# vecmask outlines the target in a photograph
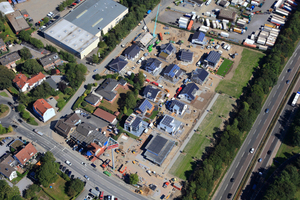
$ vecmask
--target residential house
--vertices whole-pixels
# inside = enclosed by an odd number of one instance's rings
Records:
[[[183,89],[178,96],[181,99],[185,99],[189,101],[193,101],[196,97],[197,92],[199,89],[199,87],[194,83],[188,83]]]
[[[165,60],[167,60],[169,56],[170,56],[177,51],[176,50],[176,49],[172,43],[167,43],[169,44],[165,44],[161,45],[161,51],[159,55],[159,57]]]
[[[123,56],[120,56],[116,58],[108,65],[108,69],[116,73],[122,73],[125,67],[128,63]]]
[[[97,93],[96,93],[94,89],[93,89],[91,93],[90,93],[85,97],[85,101],[86,101],[92,105],[96,106],[97,105],[102,101],[103,97]]]
[[[116,124],[117,122],[116,116],[103,110],[99,108],[98,108],[94,111],[93,115],[94,115],[105,121],[110,123],[111,124]]]
[[[193,34],[191,42],[194,44],[206,45],[207,42],[206,41],[205,33],[198,31]]]
[[[162,62],[155,58],[149,58],[149,60],[148,58],[144,67],[145,71],[147,71],[149,73],[154,75],[161,70]]]
[[[0,50],[4,52],[8,51],[7,50],[6,44],[4,42],[2,38],[0,38]]]
[[[17,51],[13,52],[12,52],[5,55],[0,58],[0,64],[7,67],[9,69],[15,68],[16,66],[16,61],[20,60],[21,58],[18,53]]]
[[[50,85],[50,87],[56,91],[58,91],[59,90],[58,85],[57,81],[56,83],[55,80],[53,80],[52,76],[48,76],[45,81],[46,82]]]
[[[46,122],[56,115],[54,108],[44,99],[38,99],[33,105],[33,110],[34,112],[39,118],[41,120],[44,122]]]
[[[24,92],[29,91],[35,87],[41,84],[42,84],[42,82],[46,80],[46,79],[45,75],[40,72],[38,74],[34,75],[30,78],[27,78],[24,74],[20,73],[14,77],[13,82],[17,88],[18,88],[20,92]]]
[[[7,153],[8,154],[4,154],[0,159],[0,174],[1,174],[5,177],[11,181],[12,180],[17,177],[16,169],[14,169],[16,162],[14,158],[13,158],[11,154]]]
[[[154,107],[149,100],[145,98],[144,100],[140,101],[139,105],[135,108],[135,112],[138,114],[145,115],[147,113],[152,113],[152,112],[154,108]]]
[[[159,166],[161,166],[166,158],[169,154],[175,145],[175,142],[166,138],[165,136],[161,135],[157,135],[153,138],[152,134],[151,136],[150,134],[150,142],[145,146],[146,151],[144,154],[144,155],[146,158]]]
[[[227,9],[221,9],[218,15],[218,19],[225,19],[230,21],[231,22],[235,22],[237,17],[237,13],[234,11]]]
[[[123,54],[128,60],[132,60],[132,61],[136,59],[139,55],[141,49],[140,48],[137,44],[133,44],[124,51]]]
[[[210,67],[214,69],[218,63],[221,57],[221,54],[219,52],[215,51],[211,51],[207,57],[204,61],[205,62],[207,67]]]
[[[106,100],[112,103],[115,100],[118,95],[118,94],[116,90],[119,85],[119,84],[124,85],[123,81],[125,80],[122,79],[121,79],[122,81],[121,82],[114,79],[111,79],[109,78],[105,80],[94,92],[101,96]],[[126,81],[125,81],[125,85],[126,85]]]
[[[35,148],[32,144],[33,143],[27,143],[25,147],[24,145],[24,148],[23,148],[13,156],[16,161],[17,159],[17,161],[22,167],[26,165],[31,161],[31,159],[35,158],[36,154],[37,154],[37,150]]]
[[[161,90],[150,85],[148,85],[144,88],[143,93],[143,97],[148,99],[154,102],[158,100],[157,98],[159,94],[160,92],[161,94]]]
[[[66,138],[68,138],[70,134],[71,133],[75,130],[77,125],[81,123],[81,119],[79,117],[77,113],[74,113],[70,114],[65,118],[58,120],[54,128],[56,132]]]
[[[57,65],[60,64],[62,62],[59,56],[58,57],[58,53],[54,52],[41,58],[39,60],[42,65],[46,71],[51,70],[49,69],[54,69],[56,64]]]
[[[178,81],[181,76],[182,78],[183,72],[178,65],[174,64],[170,64],[169,66],[166,66],[163,72],[163,74],[164,78],[165,78],[173,82],[177,82]]]
[[[190,63],[193,61],[193,52],[192,52],[188,50],[183,50],[185,49],[181,50],[181,51],[179,56],[181,61],[185,62]]]
[[[169,115],[165,115],[158,124],[157,127],[158,128],[173,135],[175,135],[178,130],[180,127],[182,123]]]
[[[209,74],[205,69],[201,68],[197,68],[197,69],[193,71],[191,76],[191,80],[198,84],[203,85],[203,84],[207,79],[209,75]]]
[[[72,133],[70,133],[70,138],[77,142],[77,143],[82,145],[85,147],[89,145],[90,144],[95,143],[102,147],[104,147],[104,144],[108,141],[108,137],[107,137],[99,131],[97,127],[89,123],[80,123]],[[97,149],[95,153],[99,153],[97,151]]]
[[[125,130],[138,137],[140,137],[141,136],[143,132],[147,131],[147,127],[149,126],[149,123],[145,122],[142,118],[134,114],[131,114],[126,120],[124,126],[124,130]]]
[[[166,108],[167,106],[167,109],[174,113],[178,115],[183,115],[187,108],[187,105],[184,103],[176,99],[171,101],[167,104]]]

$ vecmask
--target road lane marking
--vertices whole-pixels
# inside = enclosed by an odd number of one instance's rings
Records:
[[[284,77],[282,77],[281,81],[283,81]]]
[[[238,167],[238,166],[240,162],[241,161],[239,161],[236,166],[237,169]]]
[[[241,157],[243,157],[245,153],[244,151]]]
[[[257,129],[255,129],[253,133],[254,135]]]
[[[257,138],[259,134],[257,134],[256,136],[256,140]]]
[[[271,103],[271,100],[268,105],[269,107]]]
[[[248,145],[251,141],[251,138],[248,143]]]
[[[259,125],[260,124],[262,120],[260,120],[258,124]]]
[[[295,58],[297,55],[297,51],[294,55]]]
[[[293,62],[293,59],[290,63],[290,66]]]

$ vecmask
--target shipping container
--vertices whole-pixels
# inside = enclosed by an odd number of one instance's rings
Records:
[[[271,18],[285,23],[285,20],[283,20],[280,18],[274,16],[274,17]]]
[[[272,30],[272,28],[270,27],[265,26],[263,27],[262,28],[263,31],[271,32]]]
[[[219,34],[223,37],[229,38],[227,37],[229,37],[229,33],[223,32],[222,32]]]
[[[274,6],[276,8],[277,8],[282,4],[283,0],[278,0]]]
[[[216,21],[216,26],[219,30],[220,29],[220,25],[219,21]]]
[[[193,22],[195,21],[192,20],[191,19],[187,28],[187,30],[191,30],[192,26],[193,26]]]
[[[276,26],[272,24],[266,24],[264,25],[265,27],[276,28]]]
[[[287,0],[288,3],[293,6],[297,6],[297,3],[293,1],[289,0]]]
[[[243,34],[244,33],[243,29],[235,28],[234,27],[233,31],[238,33]]]
[[[212,28],[216,29],[217,28],[216,23],[216,21],[214,19],[212,22]]]
[[[223,19],[222,22],[228,24],[229,22],[229,20]]]
[[[210,23],[209,19],[206,19],[206,26],[209,27],[210,27]]]
[[[192,15],[187,13],[188,14],[183,15],[186,17],[191,18]]]
[[[288,20],[287,19],[287,18],[277,14],[272,14],[272,17],[275,17],[280,19],[284,21]]]
[[[266,43],[266,39],[264,38],[259,37],[256,42],[259,44],[265,45],[264,44]]]
[[[282,8],[290,12],[292,11],[292,8],[288,6],[284,5]]]
[[[12,0],[8,0],[8,1],[11,5],[12,1]]]
[[[242,44],[245,46],[256,48],[256,45],[253,44],[249,44],[245,42]]]
[[[159,37],[162,42],[163,38],[162,33],[159,33]]]
[[[187,27],[187,25],[185,24],[179,24],[179,28],[181,28],[186,29]]]
[[[292,14],[290,12],[286,10],[281,8],[277,8],[276,10],[281,11],[289,15]]]
[[[183,88],[181,87],[179,87],[177,91],[178,94]]]
[[[272,18],[271,21],[271,23],[273,23],[277,25],[283,25],[286,23],[284,21],[280,21],[274,18]]]
[[[266,42],[265,44],[268,46],[274,46],[274,43]]]
[[[278,10],[280,9],[276,9],[275,13],[279,14],[277,15],[286,16],[286,17],[290,14],[287,12],[283,12],[282,9]]]
[[[196,15],[195,13],[192,17],[192,20],[195,20],[196,19]]]
[[[247,44],[251,44],[251,45],[255,43],[255,41],[251,39],[247,39],[249,38],[245,39],[244,43],[245,41]]]
[[[267,50],[269,48],[266,46],[262,45],[258,45],[259,49],[262,50]]]
[[[225,22],[222,23],[223,29],[223,30],[227,30],[227,23]]]

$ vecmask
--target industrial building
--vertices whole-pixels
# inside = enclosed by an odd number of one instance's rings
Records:
[[[119,23],[124,17],[128,12],[128,8],[112,0],[86,0],[60,20],[48,27],[44,32],[45,38],[69,52],[82,59],[89,54],[92,50],[96,48],[99,42],[99,37],[101,36],[101,32],[105,34]]]
[[[31,28],[30,27],[29,25],[23,16],[20,11],[15,11],[15,12],[7,14],[6,16],[13,29],[16,34],[17,34],[21,31],[23,30],[27,30]]]
[[[94,49],[96,48],[99,42],[99,37],[97,37],[83,29],[64,19],[61,19],[56,23],[48,28],[44,33],[45,38],[69,52],[82,59],[87,55]]]
[[[76,26],[86,31],[95,36],[100,37],[103,30],[103,34],[105,34],[119,23],[124,17],[128,12],[128,8],[112,0],[87,0],[82,3],[71,12],[64,17],[64,19],[70,22]]]
[[[235,22],[237,17],[237,13],[233,11],[225,9],[221,9],[221,10],[218,16],[218,19],[225,19],[230,21],[231,22]]]

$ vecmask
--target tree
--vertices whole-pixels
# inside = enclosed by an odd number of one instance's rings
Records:
[[[52,153],[48,151],[45,154],[41,159],[42,164],[36,171],[36,178],[38,179],[39,183],[43,185],[44,187],[48,187],[50,183],[52,183],[56,181],[58,177],[56,173],[58,172],[58,163],[55,162],[55,159]]]
[[[124,114],[127,114],[127,110],[126,106],[124,106],[123,111]]]
[[[47,17],[46,17],[43,19],[44,23],[48,23],[49,22],[49,18]]]
[[[31,36],[29,32],[27,31],[22,30],[18,35],[20,39],[25,41],[28,42],[30,40]]]
[[[6,132],[9,133],[13,132],[13,129],[11,125],[7,128]]]
[[[140,70],[137,77],[138,79],[138,81],[137,81],[141,87],[144,85],[145,78],[143,72],[141,71]]]
[[[87,90],[91,90],[92,88],[92,84],[88,84],[86,87]]]
[[[36,184],[32,184],[32,186],[31,184],[25,192],[25,198],[27,199],[32,198],[35,194],[35,193],[40,191],[42,189]]]
[[[132,73],[130,75],[130,80],[132,80],[133,81],[135,77],[135,75],[136,74]]]
[[[51,151],[47,151],[43,157],[41,157],[41,162],[55,162],[56,158],[55,160],[53,153]]]
[[[102,77],[98,74],[96,74],[93,76],[95,80],[100,80],[101,78]]]
[[[81,104],[82,108],[83,107],[87,106],[87,102],[85,101],[84,100]]]
[[[5,26],[3,22],[1,20],[0,23],[0,31],[4,32],[5,30]]]
[[[83,181],[82,181],[79,179],[71,179],[67,184],[67,194],[70,196],[74,196],[79,193],[84,189],[84,185]]]
[[[25,47],[24,47],[20,50],[20,54],[21,58],[24,58],[22,59],[26,60],[32,57],[32,55],[29,49]]]
[[[130,174],[129,179],[129,183],[133,185],[137,184],[139,182],[139,178],[137,174]]]
[[[41,42],[42,41],[35,38],[30,38],[30,43],[35,46],[35,47],[39,49],[44,48],[44,44]]]
[[[32,74],[36,74],[42,71],[43,71],[43,67],[36,61],[38,60],[32,59],[28,59],[28,61],[27,59],[22,67],[22,71],[25,73],[32,75]]]
[[[12,197],[12,200],[23,200],[23,199],[20,195],[16,195]]]
[[[104,48],[106,44],[104,43],[106,42],[100,41],[98,44],[99,49],[100,48]],[[102,36],[103,36],[103,35],[102,34]]]
[[[92,62],[95,63],[99,63],[99,57],[97,55],[93,54],[92,58]]]
[[[0,199],[7,200],[11,199],[15,196],[20,195],[20,194],[19,190],[17,186],[10,187],[8,184],[5,180],[0,180]]]
[[[25,106],[23,104],[19,104],[17,108],[18,112],[23,112],[25,110]]]
[[[15,75],[13,71],[8,69],[7,67],[0,65],[0,90],[6,89],[11,86],[12,86],[12,80],[14,79]]]
[[[64,92],[67,87],[67,85],[63,82],[62,81],[58,83],[58,87],[61,92]]]
[[[134,108],[136,106],[136,102],[137,100],[133,92],[132,91],[128,91],[126,94],[125,105],[128,109]]]
[[[30,113],[26,111],[23,111],[21,114],[22,118],[26,120],[28,120],[30,117]]]
[[[54,46],[50,45],[47,44],[45,48],[47,50],[52,52],[56,52],[57,53],[58,52],[56,48]]]
[[[85,79],[84,74],[85,74],[87,70],[86,66],[82,65],[83,64],[68,63],[67,66],[68,67],[65,75],[67,80],[69,81],[69,83],[70,87],[74,88],[78,88]]]

